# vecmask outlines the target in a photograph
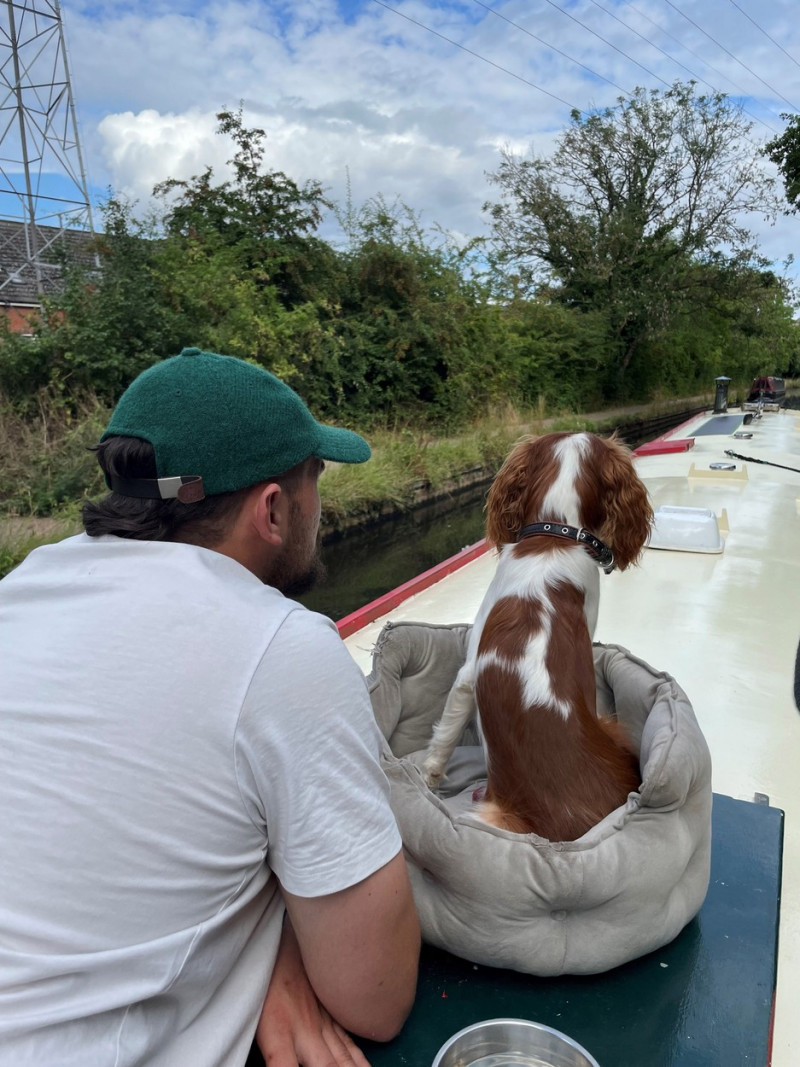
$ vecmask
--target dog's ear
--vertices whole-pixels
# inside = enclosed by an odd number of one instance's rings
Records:
[[[645,545],[653,524],[653,513],[646,488],[636,473],[630,450],[615,435],[603,440],[605,456],[603,463],[602,478],[604,485],[604,502],[605,518],[599,536],[612,546],[617,567],[622,571],[637,561]]]
[[[529,436],[522,439],[509,454],[491,486],[487,499],[486,539],[490,544],[497,546],[508,543],[515,543],[520,531],[525,524],[534,467],[537,443],[540,439],[534,436]]]

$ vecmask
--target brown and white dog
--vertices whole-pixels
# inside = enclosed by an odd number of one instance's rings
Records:
[[[476,710],[487,756],[488,784],[478,813],[488,823],[519,833],[533,832],[554,841],[575,840],[621,804],[640,783],[639,762],[618,723],[597,717],[592,642],[598,611],[600,570],[624,569],[638,560],[651,528],[653,515],[646,490],[635,471],[629,450],[614,437],[607,439],[588,433],[557,433],[524,439],[513,449],[488,492],[486,539],[500,550],[497,570],[475,620],[465,663],[457,677],[425,757],[423,772],[430,787],[435,787],[464,728]]]

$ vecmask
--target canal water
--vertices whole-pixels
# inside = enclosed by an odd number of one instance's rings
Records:
[[[406,515],[326,545],[322,553],[328,572],[327,579],[299,600],[308,607],[337,620],[386,593],[482,538],[484,525],[483,507],[489,484],[461,496],[419,508]]]

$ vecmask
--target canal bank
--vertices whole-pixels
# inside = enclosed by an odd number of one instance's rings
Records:
[[[557,416],[518,425],[506,435],[505,445],[496,451],[492,462],[469,465],[434,483],[424,477],[408,484],[400,497],[377,499],[345,514],[340,513],[323,499],[321,535],[323,545],[327,546],[354,536],[358,537],[373,527],[392,523],[419,510],[444,502],[453,507],[464,498],[470,499],[490,483],[506,454],[517,439],[527,433],[541,433],[553,430],[589,430],[607,434],[616,431],[623,440],[632,447],[662,434],[710,405],[709,397],[697,397],[675,402],[666,409],[662,406],[656,413],[653,405],[635,405],[607,411],[577,415],[566,418]],[[431,447],[438,448],[439,442],[432,438]]]
[[[373,461],[360,467],[327,470],[321,484],[323,500],[322,533],[326,556],[338,542],[369,538],[373,528],[381,531],[379,542],[390,540],[394,528],[410,519],[415,540],[418,535],[416,523],[425,521],[432,505],[443,505],[436,519],[470,501],[476,494],[480,497],[514,442],[525,433],[540,433],[555,429],[609,432],[617,426],[626,440],[634,442],[663,432],[668,420],[681,420],[689,409],[710,404],[710,396],[572,415],[525,420],[511,410],[507,419],[494,414],[460,437],[442,439],[415,429],[370,435],[374,448]],[[34,548],[80,532],[80,493],[75,499],[49,512],[6,510],[0,515],[0,577],[12,569]],[[44,477],[74,479],[73,465],[79,461],[68,454],[44,469]],[[102,491],[97,478],[84,491],[91,497]],[[33,477],[32,469],[19,468]]]

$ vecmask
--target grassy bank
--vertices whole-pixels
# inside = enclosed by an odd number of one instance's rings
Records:
[[[455,436],[439,439],[419,429],[379,430],[368,434],[374,457],[367,465],[328,467],[320,482],[324,528],[334,530],[365,522],[388,510],[407,510],[419,499],[420,491],[432,494],[444,490],[466,472],[480,469],[488,474],[496,470],[515,441],[524,433],[555,429],[593,429],[602,431],[628,420],[650,416],[678,407],[681,401],[664,402],[607,412],[576,416],[549,412],[541,404],[536,410],[520,411],[510,407],[490,412]],[[55,399],[41,397],[37,406],[24,417],[0,401],[0,577],[7,572],[35,547],[71,535],[80,529],[80,503],[86,496],[100,495],[105,489],[91,449],[108,421],[109,409],[89,398],[78,412],[69,412]]]

